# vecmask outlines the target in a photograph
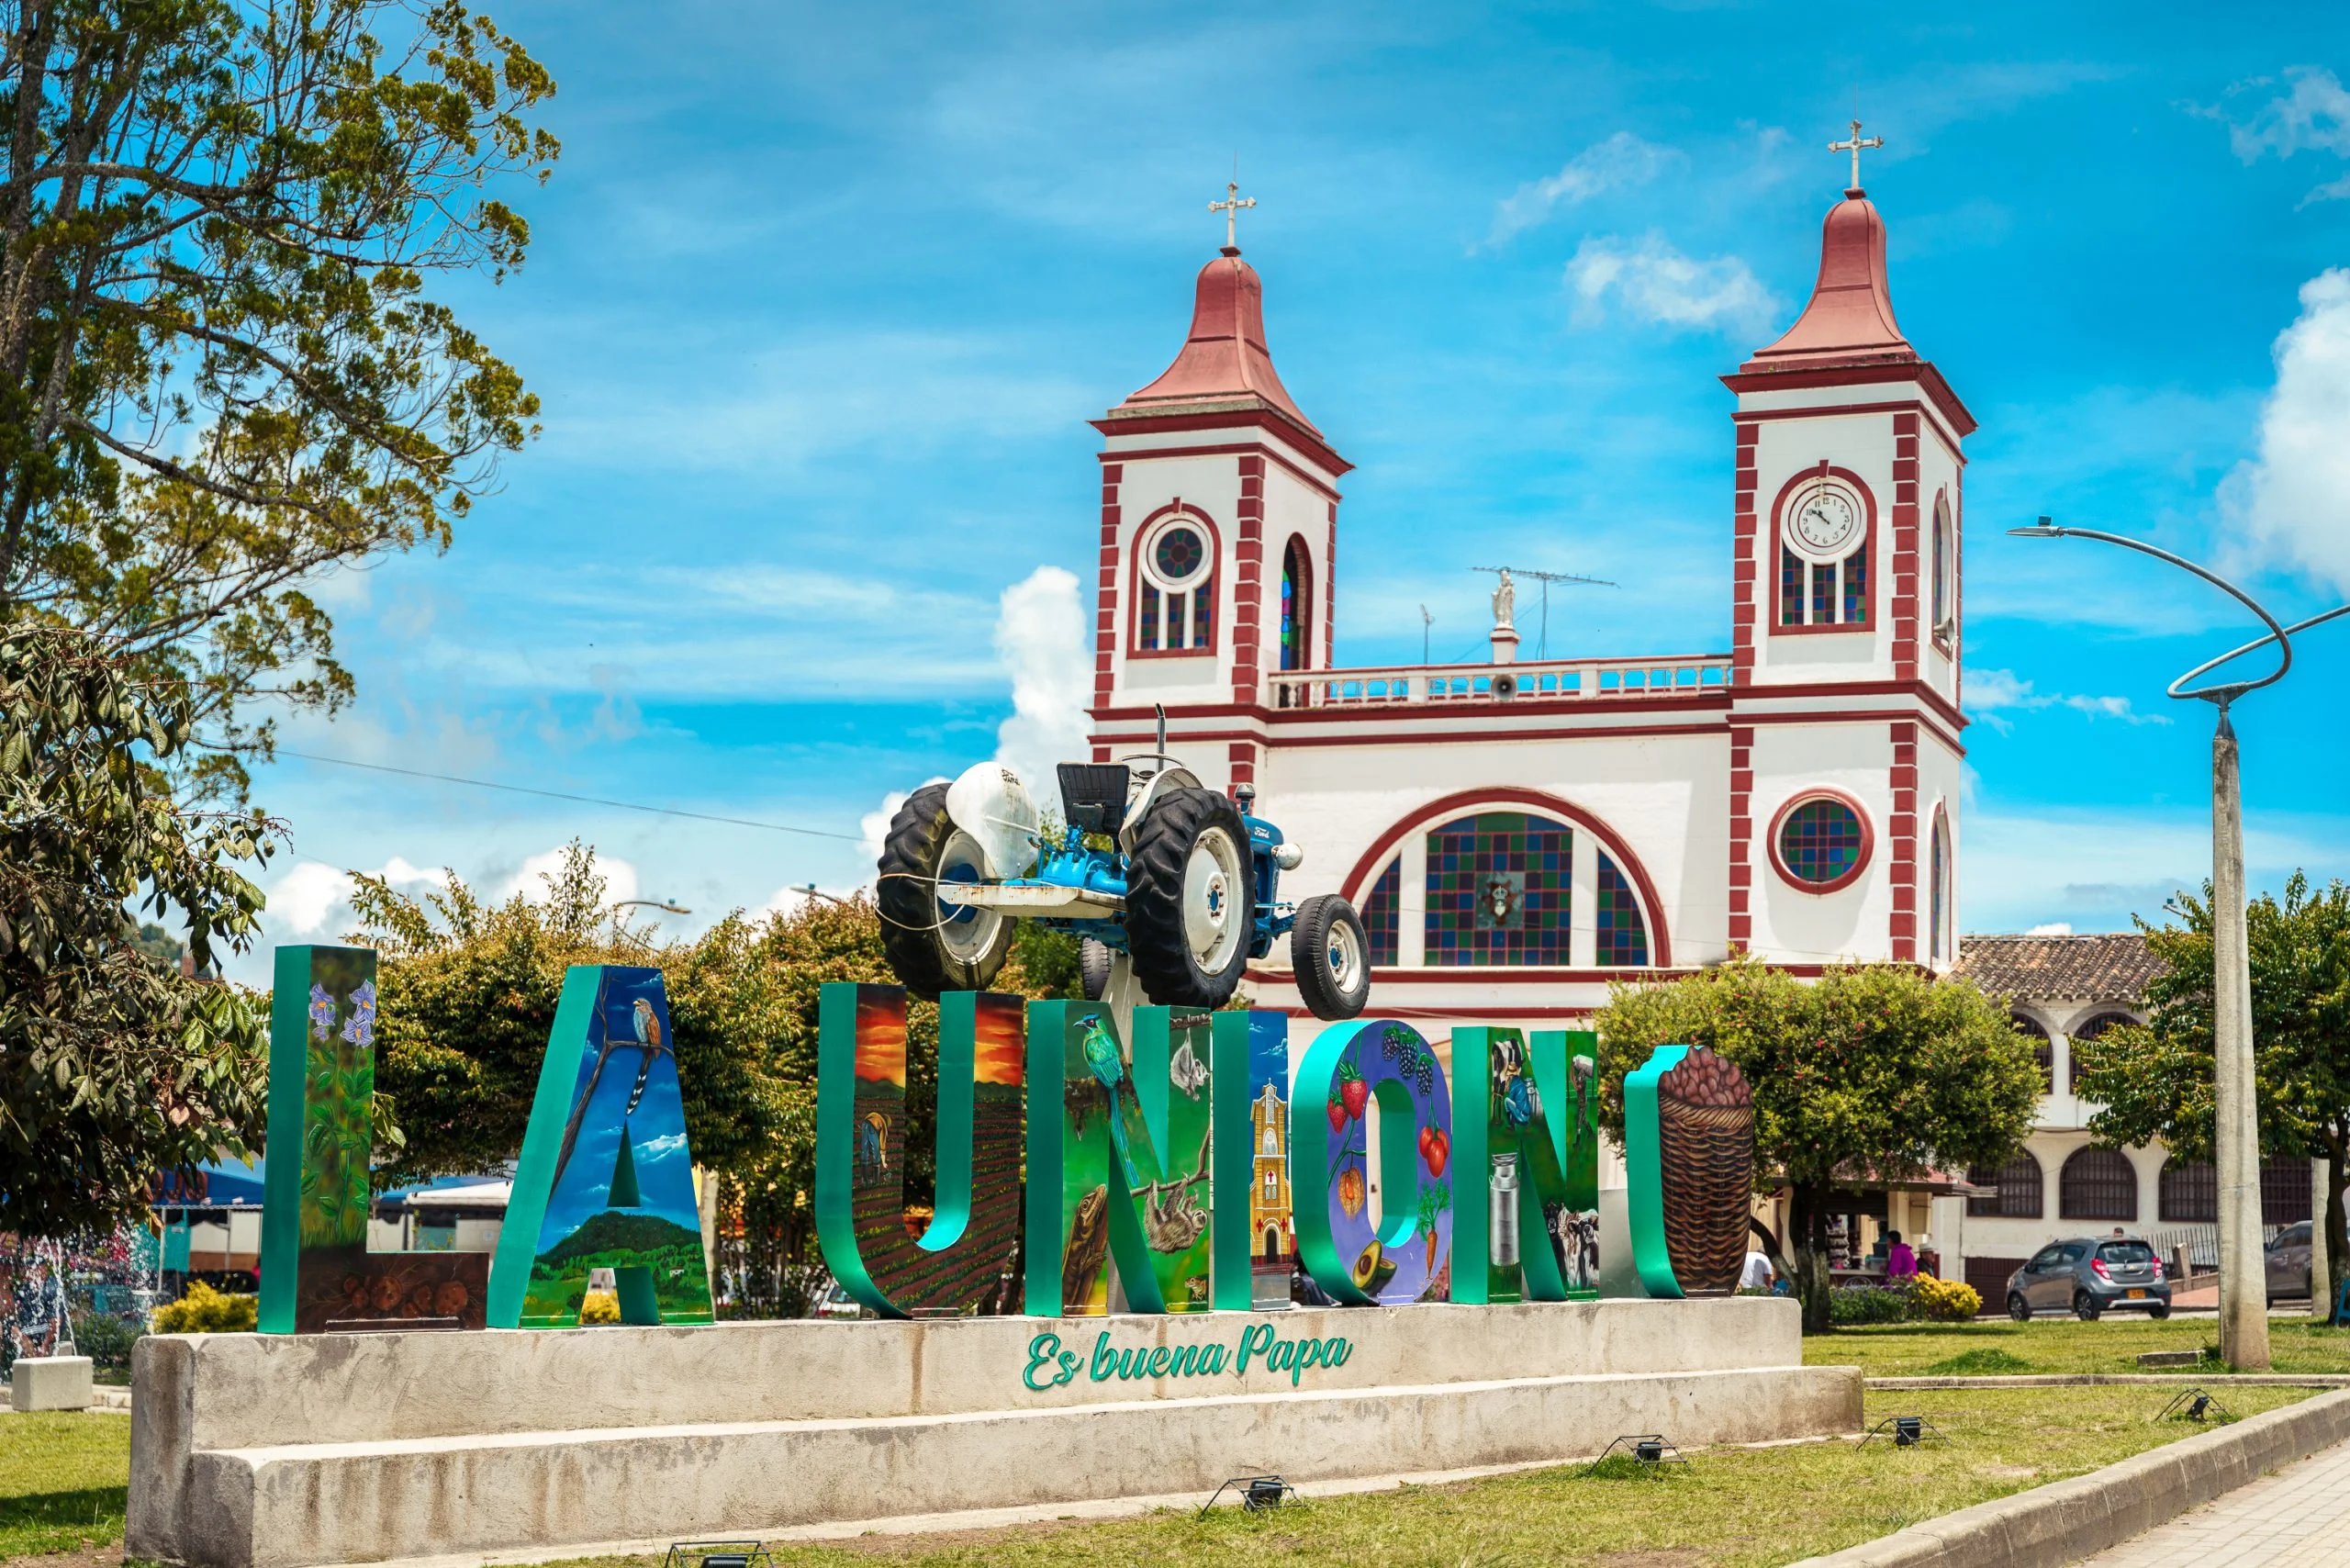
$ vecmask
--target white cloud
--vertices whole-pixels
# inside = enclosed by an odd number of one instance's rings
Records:
[[[525,858],[520,870],[506,885],[502,896],[510,897],[519,893],[532,900],[546,898],[554,875],[561,869],[568,846],[558,846]],[[640,898],[638,871],[629,861],[599,854],[595,859],[595,871],[606,880],[605,898],[607,904]]]
[[[1635,243],[1613,235],[1586,237],[1568,264],[1565,278],[1576,300],[1577,319],[1589,323],[1602,319],[1609,303],[1634,318],[1679,330],[1728,330],[1752,334],[1766,330],[1782,307],[1742,258],[1731,254],[1700,261],[1686,255],[1653,230]]]
[[[1653,144],[1628,131],[1621,130],[1581,151],[1552,176],[1523,185],[1499,204],[1486,246],[1498,246],[1518,232],[1545,221],[1559,206],[1572,207],[1614,187],[1646,184],[1683,156],[1677,151]]]
[[[2240,465],[2221,487],[2222,512],[2253,551],[2265,558],[2288,562],[2340,590],[2350,591],[2350,269],[2329,268],[2300,289],[2301,314],[2274,342],[2277,383],[2261,411],[2257,457]]]
[[[2247,165],[2266,152],[2274,151],[2281,160],[2307,149],[2350,158],[2350,89],[2346,91],[2332,71],[2311,67],[2293,67],[2285,73],[2290,90],[2265,104],[2250,121],[2230,123],[2231,146],[2235,153]],[[2350,175],[2311,189],[2300,205],[2350,196]]]
[[[1014,712],[999,726],[996,759],[1017,773],[1041,804],[1058,800],[1055,768],[1059,762],[1087,757],[1087,708],[1093,670],[1078,578],[1061,567],[1045,565],[1002,592],[993,640],[996,652],[1011,679]]]
[[[887,793],[878,808],[863,815],[859,823],[861,856],[868,866],[878,861],[892,819],[909,798],[911,792],[895,790]]]
[[[2025,935],[2034,936],[2068,936],[2074,935],[2073,926],[2065,921],[2032,926]]]
[[[2039,710],[2061,706],[2094,718],[2115,718],[2132,724],[2172,722],[2167,715],[2137,713],[2127,697],[2037,692],[2032,681],[2020,678],[2008,669],[1969,669],[1964,672],[1964,706],[1996,730],[2005,734],[2011,725],[1998,714],[1999,710]]]
[[[351,873],[324,862],[308,859],[296,864],[267,890],[264,917],[268,940],[321,937],[335,938],[348,932],[356,922],[350,900],[355,889]],[[444,868],[421,868],[395,855],[381,868],[369,873],[399,888],[447,887],[450,875]]]

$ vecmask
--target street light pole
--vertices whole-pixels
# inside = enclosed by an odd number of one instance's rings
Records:
[[[2195,563],[2140,541],[2105,532],[2054,525],[2043,516],[2035,527],[2009,530],[2014,536],[2040,538],[2079,537],[2108,543],[2154,556],[2212,583],[2244,605],[2268,627],[2267,633],[2180,675],[2165,690],[2172,699],[2210,700],[2218,711],[2212,750],[2212,909],[2214,956],[2215,1150],[2218,1169],[2221,1357],[2225,1363],[2244,1370],[2266,1370],[2270,1364],[2260,1204],[2258,1114],[2244,886],[2239,749],[2229,710],[2238,698],[2280,680],[2293,665],[2291,635],[2349,612],[2348,604],[2288,627],[2235,585]],[[2192,687],[2196,678],[2273,643],[2279,648],[2278,667],[2259,678]]]

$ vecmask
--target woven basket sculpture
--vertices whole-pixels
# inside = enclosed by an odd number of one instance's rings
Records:
[[[1662,1210],[1667,1248],[1675,1278],[1689,1295],[1729,1294],[1736,1289],[1746,1254],[1753,1162],[1753,1114],[1751,1092],[1735,1064],[1699,1047],[1657,1081]]]

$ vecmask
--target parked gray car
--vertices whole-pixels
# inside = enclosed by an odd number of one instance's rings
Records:
[[[2266,1294],[2271,1301],[2291,1298],[2306,1299],[2311,1294],[2313,1222],[2303,1221],[2280,1230],[2265,1248]]]
[[[2171,1290],[2163,1265],[2149,1244],[2139,1238],[2080,1237],[2050,1243],[2009,1278],[2007,1305],[2009,1316],[2019,1322],[2029,1320],[2035,1313],[2069,1310],[2084,1321],[2094,1321],[2106,1310],[2143,1311],[2157,1320],[2169,1316]]]

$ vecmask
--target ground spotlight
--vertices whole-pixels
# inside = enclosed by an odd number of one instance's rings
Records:
[[[2216,1397],[2199,1387],[2191,1387],[2179,1392],[2154,1419],[2157,1421],[2173,1418],[2203,1423],[2207,1421],[2232,1422],[2237,1418]]]
[[[1595,1470],[1621,1450],[1644,1469],[1669,1464],[1687,1466],[1687,1461],[1663,1434],[1617,1435],[1590,1468]]]
[[[677,1541],[670,1546],[664,1561],[664,1568],[772,1568],[772,1558],[762,1542],[757,1540]]]
[[[1944,1444],[1948,1439],[1923,1415],[1899,1415],[1882,1419],[1863,1438],[1861,1448],[1880,1437],[1886,1437],[1897,1449],[1914,1448],[1927,1443]]]
[[[1296,1488],[1276,1473],[1230,1478],[1223,1483],[1199,1512],[1203,1518],[1226,1491],[1237,1489],[1242,1508],[1247,1512],[1265,1511],[1279,1508],[1289,1499],[1297,1495]]]

